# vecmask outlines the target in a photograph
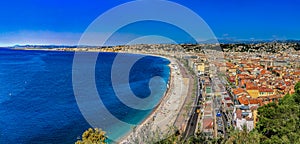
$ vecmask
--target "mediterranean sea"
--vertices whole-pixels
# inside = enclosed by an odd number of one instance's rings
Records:
[[[13,143],[65,143],[74,143],[82,134],[85,130],[91,127],[81,113],[78,106],[74,95],[72,83],[72,68],[74,52],[44,51],[39,51],[0,49],[0,144]],[[153,109],[147,110],[139,110],[131,108],[123,104],[115,95],[111,82],[111,69],[116,53],[99,53],[95,70],[95,81],[98,92],[101,96],[101,99],[110,113],[122,121],[133,124],[139,124],[151,113]],[[163,58],[152,56],[145,56],[134,64],[130,71],[129,82],[130,80],[130,87],[134,94],[141,98],[147,97],[151,92],[149,88],[149,82],[152,77],[159,76],[167,83],[169,79],[170,71],[168,66],[169,60]],[[111,124],[105,130],[109,137],[119,138],[129,132],[130,128],[120,128]],[[166,86],[159,86],[161,90],[155,93],[157,100],[149,103],[155,105],[163,96],[166,90]],[[125,54],[129,57],[135,57],[135,54]],[[83,61],[82,65],[86,65]]]

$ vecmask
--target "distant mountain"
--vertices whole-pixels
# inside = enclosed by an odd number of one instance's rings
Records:
[[[244,40],[228,39],[218,39],[219,43],[224,44],[235,44],[239,43],[250,44],[265,43],[269,43],[273,42],[280,43],[300,43],[300,40]]]

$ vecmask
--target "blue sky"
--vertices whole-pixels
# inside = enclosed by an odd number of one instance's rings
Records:
[[[90,24],[100,15],[106,11],[120,4],[128,2],[127,0],[86,0],[88,1],[78,0],[67,1],[59,0],[44,1],[38,0],[3,0],[0,6],[0,15],[1,19],[0,26],[0,46],[20,44],[66,44],[73,45],[77,43],[81,35]],[[187,7],[195,12],[206,21],[216,36],[221,39],[252,40],[252,39],[261,40],[282,39],[280,40],[291,39],[300,39],[300,14],[298,9],[300,1],[296,0],[286,0],[282,1],[268,0],[204,0],[170,0]],[[132,31],[133,34],[139,31]],[[142,29],[143,27],[138,27]]]

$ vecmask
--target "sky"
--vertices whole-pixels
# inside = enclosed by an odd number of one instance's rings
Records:
[[[114,7],[130,1],[126,0],[71,0],[53,0],[49,1],[33,0],[2,0],[0,7],[0,46],[10,46],[20,44],[44,44],[67,45],[76,45],[82,34],[91,23],[100,15]],[[285,40],[289,39],[300,40],[300,14],[298,9],[300,1],[296,0],[282,0],[280,1],[270,0],[184,0],[170,0],[191,9],[205,21],[218,39],[247,40]],[[125,32],[134,35],[141,31],[137,29],[145,29],[142,24],[133,30]],[[151,26],[147,25],[147,30],[152,31]],[[164,13],[163,11],[158,13]]]

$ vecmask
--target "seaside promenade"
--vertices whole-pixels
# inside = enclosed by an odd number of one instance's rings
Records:
[[[133,129],[131,133],[120,140],[120,143],[125,144],[135,142],[155,142],[155,140],[160,140],[174,133],[170,133],[173,126],[181,130],[186,126],[182,124],[185,122],[183,107],[186,97],[189,93],[190,81],[188,77],[187,79],[187,74],[183,67],[177,61],[176,59],[172,58],[167,58],[171,61],[170,66],[171,73],[169,85],[169,88],[167,92],[156,109],[149,115],[147,119],[143,121],[140,125]],[[161,135],[153,139],[156,134]]]

